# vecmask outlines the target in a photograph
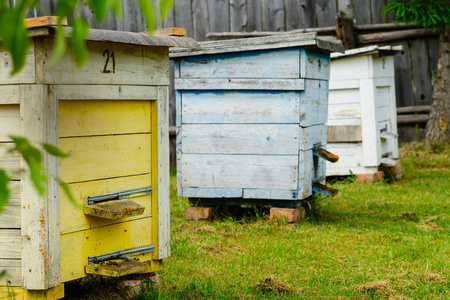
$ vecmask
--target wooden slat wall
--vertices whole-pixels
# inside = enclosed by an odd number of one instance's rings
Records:
[[[237,0],[175,0],[173,8],[164,20],[158,20],[157,27],[186,27],[187,35],[199,41],[207,40],[207,34],[213,32],[287,31],[302,28],[325,27],[334,26],[336,12],[343,10],[347,16],[354,17],[356,25],[374,24],[394,22],[394,14],[382,15],[381,11],[390,0]],[[403,45],[405,54],[395,56],[396,80],[396,95],[398,107],[430,104],[432,87],[431,82],[437,65],[438,51],[438,37],[390,42],[394,45]],[[96,24],[91,11],[85,4],[80,7],[80,13],[88,19],[94,28],[99,28],[137,32],[146,30],[142,15],[135,0],[122,0],[123,16],[122,20],[116,20],[110,15],[103,24]],[[30,17],[54,14],[55,4],[49,0],[40,0],[40,9],[29,13]],[[170,108],[170,125],[175,126],[174,96],[171,87]],[[152,0],[155,4],[155,11],[158,12],[158,0]],[[174,150],[170,159],[175,165]]]

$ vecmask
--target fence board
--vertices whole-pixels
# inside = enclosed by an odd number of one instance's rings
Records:
[[[356,22],[356,25],[368,24],[372,24],[371,15],[370,4],[370,0],[365,0],[367,1],[354,1],[354,14]]]
[[[437,71],[437,67],[439,56],[439,37],[428,38],[428,46],[429,62],[431,66],[433,76],[435,76]]]
[[[248,20],[247,29],[248,32],[255,31],[261,31],[262,29],[261,8],[261,2],[259,1],[248,1],[247,4],[247,16]]]
[[[385,23],[387,20],[386,16],[384,16],[381,12],[386,5],[388,3],[384,3],[387,1],[381,0],[371,0],[371,13],[372,23],[376,24],[379,23]]]
[[[405,41],[403,41],[395,44],[402,45],[404,53],[402,55],[398,55],[394,56],[395,79],[396,91],[396,99],[398,107],[409,106],[414,106],[414,100],[413,95],[411,78],[410,57],[409,44]]]
[[[211,32],[229,32],[229,0],[208,0],[209,22],[209,28]]]
[[[352,18],[354,17],[353,6],[352,0],[337,0],[338,7],[338,11],[343,11],[346,15],[347,17]]]
[[[126,31],[136,32],[137,30],[136,8],[135,2],[133,1],[123,1],[122,3],[123,15],[123,29]]]
[[[263,31],[285,31],[285,25],[284,21],[285,17],[284,8],[284,2],[279,0],[275,1],[275,0],[262,0],[263,18]]]
[[[317,22],[319,27],[334,26],[335,24],[335,18],[337,11],[336,2],[334,1],[322,0],[316,0],[316,8]]]
[[[192,0],[192,14],[194,30],[194,38],[198,41],[206,41],[206,36],[209,30],[209,20],[207,2],[203,0]]]
[[[247,25],[247,9],[246,0],[230,0],[230,28],[231,32],[241,32],[246,31]]]
[[[302,28],[303,18],[301,14],[301,5],[299,0],[286,0],[285,2],[286,18],[286,30],[292,30]]]
[[[186,29],[186,35],[189,37],[193,38],[194,36],[194,26],[193,21],[191,4],[191,0],[179,0],[174,2],[174,10],[175,10],[174,14],[175,26],[178,27],[182,27]]]
[[[425,39],[416,39],[411,42],[411,52],[413,67],[413,80],[414,84],[413,88],[415,105],[427,105],[431,103],[431,81],[429,69],[428,54],[427,47]]]

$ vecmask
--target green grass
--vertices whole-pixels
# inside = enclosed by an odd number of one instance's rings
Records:
[[[361,184],[347,179],[326,184],[340,191],[335,198],[320,197],[316,198],[316,207],[306,220],[294,225],[268,220],[268,209],[247,208],[244,215],[225,214],[211,222],[187,222],[184,216],[188,201],[177,196],[175,173],[171,177],[171,257],[164,261],[164,269],[159,272],[162,283],[158,286],[148,286],[136,295],[137,299],[450,299],[450,149],[441,149],[435,153],[424,148],[422,144],[410,144],[400,146],[403,179],[391,183],[386,180],[373,184]]]

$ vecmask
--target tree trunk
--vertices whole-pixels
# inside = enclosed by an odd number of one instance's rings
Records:
[[[441,32],[440,36],[439,51],[439,60],[433,84],[433,97],[430,112],[430,117],[426,127],[426,139],[430,144],[445,143],[450,143],[450,64],[450,40],[449,27],[447,26],[446,30]]]

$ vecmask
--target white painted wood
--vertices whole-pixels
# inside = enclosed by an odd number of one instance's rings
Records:
[[[374,55],[372,56],[373,60],[372,74],[371,78],[380,78],[395,77],[394,63],[393,60],[394,60],[393,56],[388,56],[378,57],[378,55]]]
[[[329,104],[328,110],[329,108],[328,124],[331,125],[338,125],[332,121],[336,120],[353,119],[361,120],[361,113],[362,115],[361,108],[361,103],[350,103],[345,105],[339,104]],[[360,120],[359,123],[361,122]],[[349,125],[351,124],[346,124]]]
[[[328,112],[328,81],[324,80],[305,80],[305,91],[300,93],[300,116],[300,126],[309,126],[319,124],[324,124],[327,122]]]
[[[21,284],[21,260],[19,259],[4,259],[0,258],[0,270],[5,270],[7,273],[4,278],[0,282],[0,287],[8,285],[9,286],[20,286]],[[0,296],[4,296],[5,295],[0,292]]]
[[[332,89],[330,85],[329,98],[329,106],[334,105],[339,105],[353,104],[360,103],[359,92],[359,80],[357,86],[353,86],[349,88]],[[347,81],[331,81],[330,84],[333,83],[333,85],[344,83]]]
[[[195,154],[260,154],[297,155],[299,148],[299,140],[304,141],[306,134],[304,129],[299,130],[298,124],[210,124],[206,125],[202,124],[183,124],[182,141],[182,153],[186,154],[190,153]]]
[[[341,42],[334,40],[333,41],[321,39],[317,37],[317,33],[304,33],[300,34],[289,34],[278,36],[270,36],[254,38],[218,41],[204,42],[198,43],[200,44],[200,48],[193,50],[191,49],[171,48],[170,58],[210,54],[236,52],[258,50],[276,49],[293,47],[316,46],[321,49],[333,51],[344,51],[344,49]]]
[[[0,85],[0,105],[15,104],[19,104],[20,100],[19,98],[19,94],[20,90],[19,85]]]
[[[43,152],[43,166],[48,177],[47,186],[47,193],[42,197],[38,195],[28,176],[24,176],[21,182],[22,200],[22,285],[24,289],[47,289],[61,284],[59,261],[59,196],[58,173],[58,158]],[[58,102],[54,93],[50,92],[45,85],[21,85],[20,90],[20,101],[22,125],[22,135],[30,139],[42,152],[43,148],[39,143],[44,142],[57,145],[58,137],[57,112]],[[25,169],[25,162],[21,164]]]
[[[158,201],[158,246],[157,259],[163,259],[170,256],[170,185],[169,146],[169,94],[168,87],[158,87],[157,113],[158,117],[158,185],[157,189]]]
[[[330,61],[329,54],[308,49],[302,48],[300,51],[300,77],[302,78],[319,79],[328,81],[330,77]]]
[[[21,172],[20,155],[15,151],[10,151],[15,148],[13,143],[0,143],[0,167],[7,172],[8,175],[11,179],[18,180],[22,177]]]
[[[327,146],[327,150],[339,156],[339,159],[337,163],[326,162],[326,176],[345,175],[350,175],[350,170],[355,174],[363,173],[367,173],[363,163],[363,154],[362,143],[360,142],[358,143],[329,143]],[[378,171],[378,166],[373,168]]]
[[[92,84],[92,83],[114,85],[120,84],[141,85],[169,85],[169,74],[168,47],[150,47],[108,42],[91,42],[87,43],[87,49],[89,57],[86,63],[81,67],[75,67],[71,57],[70,51],[66,51],[66,53],[60,61],[53,66],[48,62],[51,57],[52,45],[52,38],[47,38],[43,39],[36,39],[36,82],[46,84],[71,84],[75,85]],[[104,73],[107,58],[106,49],[111,54],[106,69],[111,73]],[[112,51],[114,55],[115,68],[113,70],[113,64]]]
[[[365,107],[361,112],[361,119],[364,120],[361,125],[362,126],[363,148],[363,158],[364,166],[379,166],[381,157],[377,154],[380,153],[379,134],[379,130],[377,130],[375,106],[374,91],[375,87],[372,79],[364,79],[360,81],[361,90],[360,98],[365,101],[360,105]]]
[[[297,190],[287,190],[267,189],[243,189],[243,198],[248,199],[261,199],[282,200],[297,200]]]
[[[368,55],[377,54],[381,51],[391,51],[391,55],[395,53],[395,52],[402,51],[404,47],[400,46],[389,46],[391,45],[384,46],[373,45],[365,47],[364,47],[346,50],[346,51],[342,53],[336,52],[332,52],[330,55],[331,59],[335,59],[342,58],[351,57],[359,55]]]
[[[182,194],[178,193],[183,197],[204,198],[243,198],[243,190],[240,188],[188,188],[184,187],[186,188],[182,188]]]
[[[122,85],[86,85],[81,88],[76,85],[59,85],[56,87],[59,100],[91,100],[95,99],[116,100],[156,100],[157,96],[157,87],[155,86]]]
[[[225,155],[183,154],[181,164],[182,181],[181,183],[182,187],[217,188],[253,188],[276,189],[288,189],[292,190],[297,188],[298,160],[298,155],[281,156],[277,155]]]
[[[298,48],[290,48],[274,51],[254,51],[213,55],[206,56],[185,58],[180,63],[180,72],[181,78],[222,78],[226,79],[233,78],[300,78],[299,67],[299,61],[300,57]]]
[[[299,123],[299,92],[248,92],[242,91],[236,92],[232,91],[226,92],[190,92],[184,91],[176,98],[182,101],[177,102],[180,110],[180,114],[177,113],[178,118],[182,119],[183,124],[200,123]]]
[[[369,60],[372,56],[358,56],[356,57],[339,59],[337,60],[333,60],[331,65],[330,72],[330,81],[339,80],[357,80],[361,78],[370,78],[369,67]]]
[[[11,141],[8,135],[20,135],[21,122],[20,121],[20,110],[19,105],[0,105],[0,142],[6,142]]]
[[[337,90],[344,89],[342,90],[355,89],[359,89],[359,81],[358,79],[348,80],[344,80],[334,79],[329,81],[329,90]],[[332,68],[334,68],[334,62],[331,63]],[[330,96],[331,98],[331,94],[330,92]]]
[[[190,79],[181,78],[183,79],[175,79],[175,85],[177,90],[262,90],[297,91],[304,90],[304,79],[255,79],[251,78],[247,79],[235,79],[237,78],[229,79],[224,78],[206,79],[198,78]]]
[[[0,258],[5,259],[21,259],[21,233],[20,229],[0,229]]]
[[[0,45],[0,85],[13,84],[27,84],[35,82],[35,50],[33,40],[31,40],[30,45],[27,51],[25,58],[25,63],[22,69],[19,73],[14,76],[10,76],[13,69],[13,64],[12,59],[10,55],[2,45]]]

